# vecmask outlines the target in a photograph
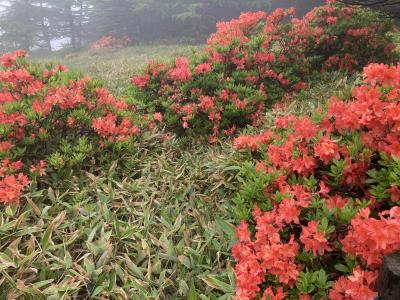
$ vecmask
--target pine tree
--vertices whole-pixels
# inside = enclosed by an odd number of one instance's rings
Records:
[[[8,0],[3,1],[0,21],[0,46],[2,51],[20,48],[31,50],[53,50],[52,43],[66,40],[66,46],[75,50],[79,49],[106,35],[123,38],[127,37],[134,41],[145,41],[188,38],[197,41],[203,42],[208,35],[215,31],[215,24],[220,21],[235,18],[243,11],[251,11],[258,10],[271,11],[278,7],[296,6],[300,16],[314,6],[322,4],[325,0],[312,0],[308,1],[296,0]]]
[[[3,51],[19,48],[30,50],[35,44],[35,38],[38,33],[38,29],[35,25],[35,21],[32,17],[31,12],[33,8],[32,1],[26,0],[17,0],[12,2],[7,2],[6,6],[0,21],[0,28],[1,36],[0,43]]]

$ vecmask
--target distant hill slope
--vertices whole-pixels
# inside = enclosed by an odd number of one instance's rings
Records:
[[[156,44],[152,45],[134,46],[122,49],[83,50],[78,52],[61,52],[46,56],[42,55],[34,55],[33,58],[36,61],[45,63],[55,61],[65,65],[70,68],[79,70],[86,74],[102,79],[107,87],[110,88],[115,95],[119,95],[123,92],[130,77],[139,69],[151,59],[162,60],[172,59],[181,56],[185,56],[192,52],[203,48],[203,45],[173,44]]]

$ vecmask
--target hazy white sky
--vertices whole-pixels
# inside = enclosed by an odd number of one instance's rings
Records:
[[[4,1],[0,0],[0,15],[5,9],[4,5],[5,6],[9,4],[9,2],[8,1]]]

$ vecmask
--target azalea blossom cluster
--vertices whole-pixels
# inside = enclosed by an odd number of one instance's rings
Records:
[[[255,299],[263,295],[273,295],[272,299],[310,299],[316,293],[334,300],[345,299],[371,299],[376,296],[375,283],[380,265],[384,256],[400,251],[400,241],[396,237],[400,234],[399,181],[400,172],[399,147],[400,135],[399,100],[400,94],[399,67],[380,64],[370,64],[364,68],[364,84],[353,89],[351,99],[342,100],[336,97],[331,97],[326,110],[320,109],[311,117],[289,115],[276,118],[274,128],[259,135],[245,135],[237,137],[233,144],[236,149],[252,153],[262,151],[264,160],[256,161],[253,175],[266,182],[258,194],[256,185],[250,195],[248,190],[239,194],[245,209],[251,209],[253,205],[252,221],[242,221],[237,228],[238,241],[231,251],[237,262],[235,270],[237,279],[236,299]],[[302,281],[303,274],[323,269],[330,276],[328,283],[308,295],[304,294],[304,287],[311,283]],[[310,260],[304,260],[304,253],[308,253]],[[249,177],[250,188],[255,177]]]
[[[210,142],[214,142],[222,132],[232,134],[236,129],[248,124],[256,124],[262,115],[265,108],[277,103],[288,102],[299,90],[307,88],[307,82],[313,72],[325,72],[333,69],[358,70],[370,62],[391,62],[395,57],[393,44],[387,34],[392,28],[391,21],[379,21],[375,13],[356,7],[349,7],[329,0],[324,6],[315,9],[301,19],[294,18],[295,9],[278,9],[268,15],[264,12],[252,12],[242,13],[238,19],[217,23],[217,31],[209,39],[204,53],[198,53],[188,58],[181,57],[170,63],[150,62],[141,75],[132,76],[135,95],[144,99],[141,109],[161,112],[165,115],[166,126],[179,133],[208,133]],[[287,25],[287,18],[292,22]]]
[[[0,126],[2,130],[0,134],[0,158],[3,162],[0,168],[0,203],[8,204],[17,202],[22,192],[27,186],[29,182],[28,175],[32,177],[45,175],[53,156],[59,158],[61,149],[72,149],[76,146],[78,150],[87,155],[95,155],[91,151],[99,145],[104,146],[119,142],[126,142],[132,140],[140,132],[137,122],[143,123],[141,117],[136,115],[134,106],[128,104],[122,99],[116,99],[105,89],[96,85],[89,77],[80,78],[67,71],[66,67],[58,65],[47,68],[35,64],[29,63],[24,59],[28,54],[23,51],[16,51],[3,55],[0,59],[3,67],[0,71]],[[59,159],[52,159],[67,164],[77,153],[64,153],[65,158]],[[79,138],[85,138],[77,145]]]
[[[342,242],[344,251],[350,254],[361,258],[368,266],[375,267],[379,267],[382,262],[382,258],[387,255],[398,251],[400,247],[400,241],[396,238],[400,232],[400,207],[394,207],[389,211],[385,211],[380,214],[380,219],[369,218],[371,213],[370,208],[361,209],[359,213],[351,222],[351,227],[348,234]]]
[[[361,299],[365,300],[369,299],[373,299],[378,295],[374,291],[376,282],[378,275],[378,271],[366,271],[357,266],[353,271],[353,274],[347,277],[342,276],[335,282],[333,287],[329,294],[329,298],[332,300],[348,300]]]
[[[21,161],[11,162],[5,158],[4,160],[0,162],[0,203],[8,204],[17,202],[19,199],[23,190],[28,186],[30,182],[27,176],[20,172],[24,164]]]
[[[388,39],[386,33],[390,31],[396,30],[393,24],[383,22],[379,17],[365,10],[350,6],[339,5],[334,1],[329,0],[327,4],[319,8],[314,9],[308,13],[301,19],[292,19],[292,28],[289,35],[293,37],[290,41],[290,46],[302,50],[300,55],[304,55],[305,63],[310,63],[313,68],[319,68],[324,71],[332,69],[344,69],[350,71],[357,71],[367,64],[380,61],[385,62],[391,62],[395,61],[395,44]],[[312,61],[307,61],[306,57],[311,57],[317,53],[320,55],[319,59]],[[365,49],[371,52],[369,55],[365,55]],[[364,22],[366,18],[369,18],[368,24]]]
[[[119,38],[109,35],[108,36],[104,36],[99,39],[91,44],[90,48],[95,50],[102,49],[119,49],[128,47],[132,42],[131,38],[127,37]]]
[[[7,53],[3,55],[0,59],[1,64],[5,67],[11,67],[15,62],[18,58],[23,57],[27,57],[28,55],[29,54],[25,51],[23,50],[18,50],[11,53]]]
[[[107,137],[109,141],[113,141],[115,138],[120,141],[126,140],[133,136],[137,135],[141,131],[137,125],[133,125],[128,117],[124,117],[119,125],[116,125],[117,116],[110,113],[104,117],[94,118],[92,125],[93,129],[102,137]]]

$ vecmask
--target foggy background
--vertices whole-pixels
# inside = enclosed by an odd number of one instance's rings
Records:
[[[241,11],[252,11],[259,10],[270,11],[278,7],[286,7],[295,6],[298,11],[298,16],[302,15],[313,7],[323,4],[325,0],[176,0],[54,0],[50,1],[18,0],[0,0],[0,52],[22,49],[38,52],[43,52],[65,50],[78,50],[87,46],[105,36],[111,36],[129,40],[131,45],[153,42],[172,41],[181,41],[187,43],[204,43],[209,34],[215,31],[215,23],[221,20],[227,20],[238,17]]]

